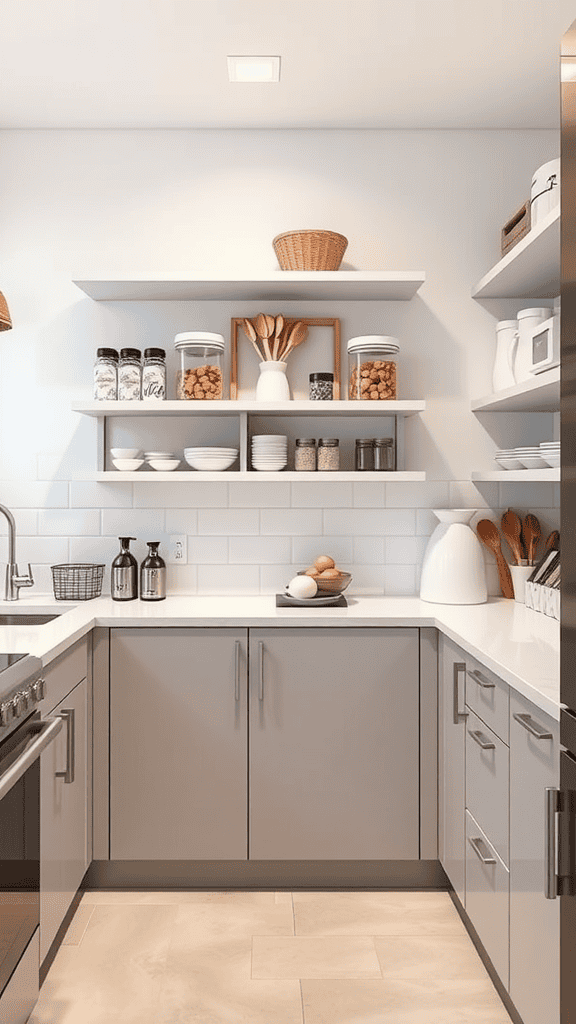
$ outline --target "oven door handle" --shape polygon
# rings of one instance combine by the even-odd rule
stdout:
[[[43,751],[54,739],[63,727],[64,722],[62,718],[47,718],[40,722],[32,722],[29,730],[37,735],[33,742],[0,777],[0,801],[5,796],[30,767],[39,757]]]

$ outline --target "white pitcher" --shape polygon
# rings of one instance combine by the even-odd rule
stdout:
[[[469,525],[470,520],[475,513],[476,509],[452,509],[448,510],[433,510],[434,514],[440,521],[429,540],[426,550],[422,567],[420,597],[423,601],[445,604],[464,605],[485,603],[487,599],[487,590],[485,564],[480,542]]]
[[[496,351],[493,372],[493,391],[497,392],[513,386],[516,382],[513,368],[515,352],[518,340],[518,320],[505,320],[497,323],[496,328]]]
[[[537,307],[520,310],[517,314],[518,326],[518,342],[514,362],[514,375],[516,384],[531,378],[530,368],[532,364],[532,342],[530,330],[551,316],[553,311],[549,308]]]

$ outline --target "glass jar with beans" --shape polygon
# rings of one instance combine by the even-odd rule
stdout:
[[[399,351],[398,339],[388,336],[362,336],[350,339],[347,344],[349,367],[349,400],[395,400],[397,396],[397,381],[396,358]]]

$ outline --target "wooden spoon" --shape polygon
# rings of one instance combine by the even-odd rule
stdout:
[[[273,352],[273,360],[277,360],[279,350],[281,333],[284,326],[284,319],[281,314],[276,316],[275,322]]]
[[[260,312],[254,319],[253,323],[259,338],[261,339],[264,351],[266,354],[265,359],[272,360],[272,355],[268,339],[274,331],[274,319],[271,317]]]
[[[541,529],[539,521],[535,515],[529,513],[524,517],[523,528],[523,535],[529,564],[533,565],[534,563],[536,548],[541,536]]]
[[[516,561],[519,565],[524,556],[521,542],[522,522],[519,515],[511,510],[507,510],[503,515],[501,521],[501,528]]]
[[[502,552],[500,535],[497,527],[489,520],[485,519],[479,521],[477,525],[477,532],[480,539],[494,554],[496,559],[502,593],[505,598],[514,599],[514,590],[510,571]]]
[[[551,549],[560,550],[560,535],[558,530],[555,530],[550,533],[545,542],[545,551],[550,551]]]
[[[308,327],[301,322],[297,322],[293,327],[290,333],[287,346],[284,351],[283,357],[284,361],[288,355],[297,347],[305,341],[308,335]]]
[[[248,319],[242,319],[242,327],[245,333],[251,342],[261,361],[264,359],[264,355],[257,343],[257,335],[252,322]]]

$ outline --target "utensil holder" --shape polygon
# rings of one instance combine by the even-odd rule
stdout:
[[[515,601],[521,603],[525,603],[525,585],[529,577],[534,570],[533,566],[526,564],[510,564],[509,567],[513,584]]]

